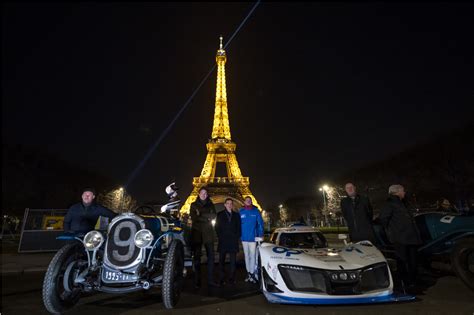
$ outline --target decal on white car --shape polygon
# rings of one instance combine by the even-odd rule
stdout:
[[[290,257],[292,255],[298,255],[304,252],[302,250],[288,249],[290,248],[280,247],[275,247],[271,250],[275,253],[279,254],[283,254],[284,253],[286,257]]]

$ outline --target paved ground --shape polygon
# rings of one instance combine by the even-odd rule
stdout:
[[[182,295],[176,309],[172,310],[165,310],[161,302],[161,295],[159,289],[154,289],[147,293],[140,292],[124,295],[97,294],[82,298],[70,314],[174,314],[262,314],[266,315],[281,314],[348,314],[352,315],[359,314],[463,314],[474,315],[474,292],[470,291],[459,279],[448,273],[440,274],[433,278],[423,294],[418,296],[416,301],[412,302],[392,304],[345,306],[302,306],[269,304],[255,286],[242,282],[245,273],[241,255],[238,273],[240,280],[235,286],[227,286],[215,289],[210,289],[205,286],[199,290],[194,290],[190,276],[186,280]],[[44,273],[46,267],[54,253],[30,254],[15,254],[14,244],[2,244],[2,295],[1,314],[47,314],[41,299],[41,290]],[[341,246],[334,239],[331,246]]]
[[[474,292],[468,290],[455,276],[442,276],[414,302],[373,305],[343,306],[302,306],[269,304],[255,286],[239,281],[236,286],[226,286],[222,288],[209,289],[205,286],[199,290],[193,289],[191,279],[186,279],[184,291],[175,310],[165,310],[161,302],[161,296],[158,288],[149,293],[138,292],[133,294],[123,295],[98,294],[83,298],[68,314],[162,314],[261,314],[267,315],[280,314],[348,314],[352,315],[359,314],[463,314],[470,315],[474,314]],[[41,287],[44,273],[36,272],[6,275],[2,276],[2,299],[1,314],[48,314],[43,306],[41,298]],[[239,269],[240,280],[244,275],[242,265]]]

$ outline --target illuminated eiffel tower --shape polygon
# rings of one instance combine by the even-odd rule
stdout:
[[[186,200],[181,209],[180,213],[189,213],[190,208],[190,204],[196,200],[200,188],[204,186],[208,189],[210,197],[214,204],[223,203],[226,198],[232,198],[237,205],[242,206],[245,196],[251,196],[253,200],[253,204],[262,210],[256,199],[252,194],[249,188],[249,177],[243,177],[235,155],[236,145],[231,139],[227,101],[225,72],[226,54],[222,44],[222,37],[220,37],[220,47],[216,54],[217,70],[217,81],[215,109],[212,136],[206,146],[208,151],[206,159],[200,176],[193,179],[193,189],[190,195]],[[225,163],[227,172],[227,177],[215,177],[216,167],[216,163]]]

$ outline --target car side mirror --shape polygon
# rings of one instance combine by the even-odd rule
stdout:
[[[343,240],[344,241],[344,245],[347,245],[348,244],[347,239],[347,234],[338,234],[338,238],[339,240]]]

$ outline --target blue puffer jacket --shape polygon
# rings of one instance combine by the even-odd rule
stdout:
[[[242,208],[239,210],[241,219],[241,240],[247,242],[254,242],[256,237],[263,237],[264,231],[263,229],[264,225],[262,217],[260,211],[254,205],[253,208],[249,210]]]

